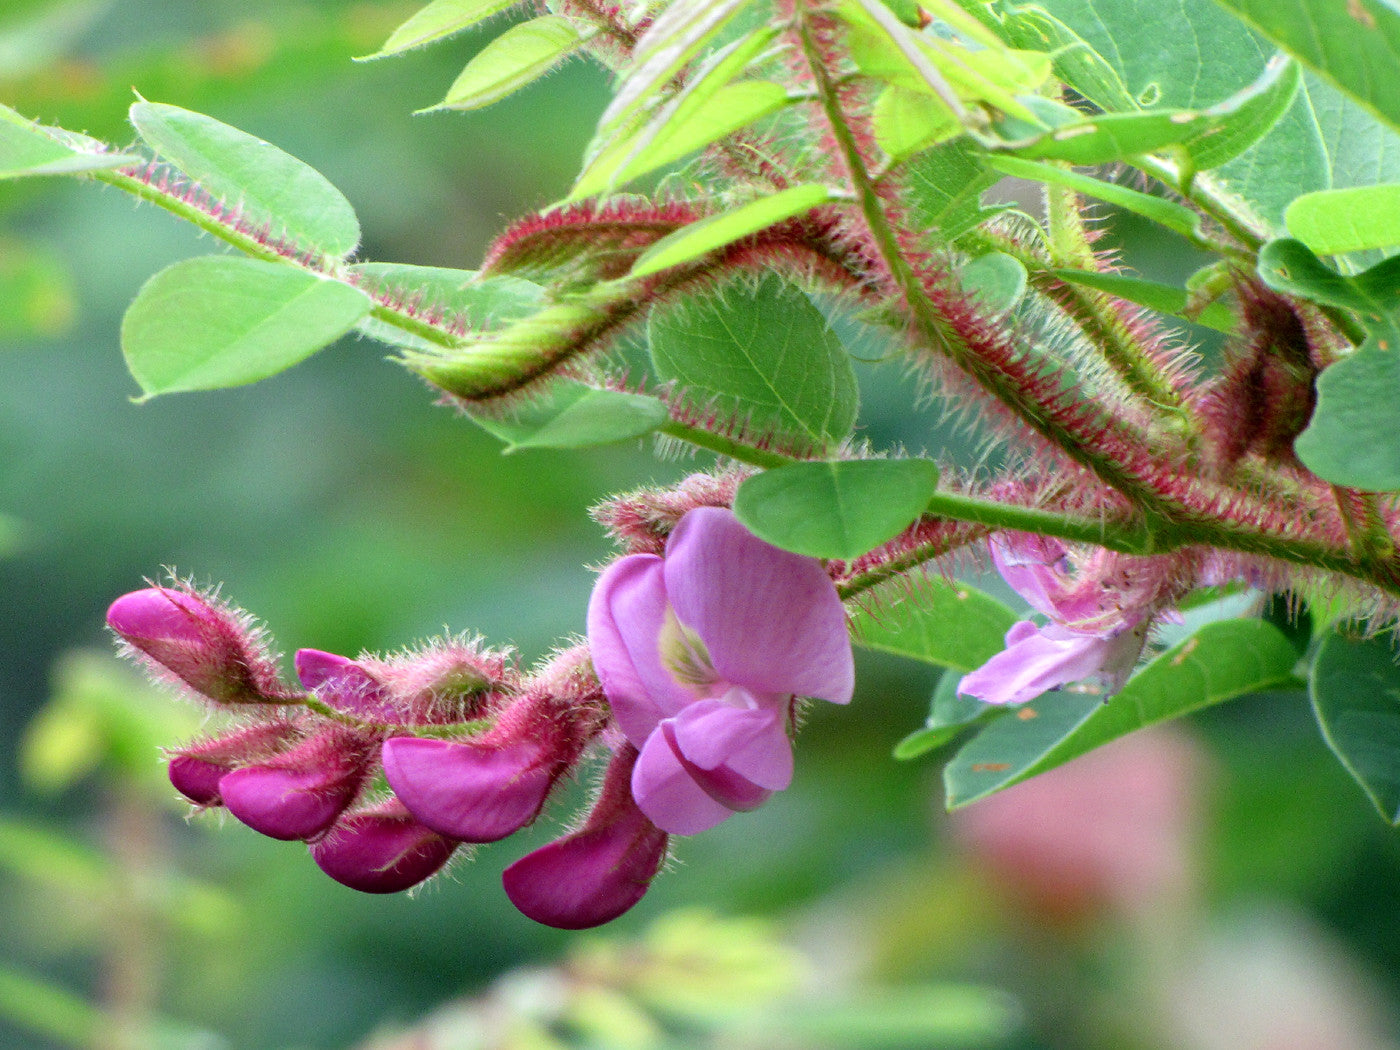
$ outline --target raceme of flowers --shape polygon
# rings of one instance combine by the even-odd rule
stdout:
[[[761,804],[793,780],[792,734],[797,705],[807,698],[845,705],[854,693],[854,662],[843,604],[826,567],[816,559],[784,551],[753,536],[726,507],[695,506],[679,516],[660,553],[632,553],[609,564],[597,582],[588,610],[588,645],[563,650],[530,675],[519,671],[508,654],[459,637],[384,659],[301,650],[295,656],[297,687],[282,681],[268,643],[246,615],[185,585],[146,588],[116,599],[108,613],[109,626],[153,675],[211,703],[229,718],[222,730],[169,752],[169,778],[179,792],[199,807],[224,807],[245,825],[276,839],[304,841],[320,869],[348,887],[377,894],[408,889],[443,869],[462,846],[498,841],[534,823],[559,782],[594,758],[604,758],[601,785],[587,812],[572,830],[504,869],[504,891],[524,915],[557,928],[583,928],[610,921],[638,902],[665,861],[671,835],[693,835]],[[1072,681],[1095,677],[1113,688],[1136,660],[1163,585],[1146,560],[1096,556],[1076,569],[1057,540],[1001,533],[992,539],[992,558],[1006,580],[1051,622],[1043,627],[1026,620],[1011,629],[1006,650],[963,679],[962,692],[994,703],[1019,702]]]

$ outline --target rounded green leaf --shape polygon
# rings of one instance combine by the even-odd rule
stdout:
[[[1023,296],[1026,288],[1028,276],[1025,266],[1017,259],[1004,253],[992,252],[967,261],[959,270],[959,279],[964,289],[978,299],[984,310],[994,317],[999,317],[1013,308]]]
[[[1389,0],[1291,0],[1285,4],[1274,0],[1216,0],[1220,4],[1308,64],[1396,128],[1400,128],[1400,14]]]
[[[656,398],[621,391],[593,389],[570,381],[556,386],[545,400],[532,404],[504,419],[481,414],[472,416],[478,424],[507,443],[505,453],[534,448],[580,448],[608,444],[642,436],[653,431],[669,419],[666,406]]]
[[[824,185],[806,184],[793,187],[690,224],[662,238],[645,251],[633,265],[628,277],[642,277],[691,260],[807,211],[828,200],[831,193]]]
[[[520,0],[435,0],[409,18],[394,30],[379,51],[355,60],[365,61],[394,55],[433,43],[470,27],[520,2]]]
[[[1400,184],[1387,184],[1320,191],[1302,195],[1290,204],[1283,215],[1291,235],[1304,243],[1314,252],[1320,255],[1384,248],[1400,245]]]
[[[199,113],[164,104],[139,102],[130,108],[130,119],[143,139],[158,153],[214,197],[237,209],[245,226],[269,228],[273,236],[287,237],[300,248],[310,248],[338,258],[350,254],[358,244],[361,232],[353,208],[339,190],[313,168],[263,140]]]
[[[957,809],[1055,767],[1126,734],[1249,693],[1291,684],[1297,655],[1289,641],[1272,625],[1255,619],[1212,622],[1144,667],[1112,698],[1069,692],[1051,692],[1013,709],[1014,717],[996,719],[960,750],[944,771],[947,807]]]
[[[222,388],[256,382],[291,367],[349,331],[371,309],[370,299],[356,288],[284,265],[232,257],[208,256],[181,261],[155,275],[143,286],[123,319],[121,340],[128,367],[147,397],[172,392]]]
[[[488,44],[467,65],[448,91],[442,103],[429,109],[472,109],[484,107],[502,99],[542,76],[588,39],[570,19],[557,15],[548,15],[513,26]]]
[[[1364,638],[1334,630],[1323,639],[1310,676],[1310,691],[1315,714],[1328,745],[1389,823],[1400,825],[1400,672],[1393,633]]]
[[[1383,350],[1369,340],[1359,351],[1325,369],[1317,381],[1317,403],[1308,426],[1296,440],[1293,448],[1304,465],[1319,477],[1334,484],[1370,491],[1385,492],[1400,490],[1400,427],[1396,427],[1395,406],[1400,403],[1400,348]]]
[[[858,408],[858,387],[849,357],[823,315],[801,291],[770,275],[753,287],[733,286],[707,295],[691,297],[669,309],[653,312],[648,322],[648,336],[653,363],[660,378],[676,383],[686,400],[711,414],[743,421],[751,435],[771,436],[777,444],[819,451],[840,443],[852,432]]]
[[[734,503],[735,516],[755,535],[785,550],[820,558],[854,559],[891,539],[921,515],[935,489],[939,473],[936,465],[924,459],[803,462],[772,469],[746,479],[739,487]]]

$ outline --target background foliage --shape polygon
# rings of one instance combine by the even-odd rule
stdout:
[[[581,453],[524,450],[502,458],[498,442],[445,409],[429,410],[423,386],[354,338],[258,386],[130,404],[137,392],[116,351],[120,315],[150,272],[207,248],[189,229],[91,185],[8,181],[0,186],[0,442],[0,543],[0,1046],[102,1045],[111,1034],[93,1009],[154,1011],[168,1046],[346,1047],[417,1018],[450,997],[485,990],[527,1021],[498,1044],[648,1046],[725,1026],[683,1003],[730,996],[753,1007],[734,1045],[1094,1047],[1215,1046],[1177,1015],[1224,1018],[1236,990],[1193,991],[1178,970],[1298,983],[1295,1000],[1335,1011],[1358,1047],[1391,1045],[1400,995],[1400,848],[1317,738],[1304,692],[1288,681],[1250,680],[1262,693],[1193,721],[1189,777],[1189,898],[1135,910],[1100,892],[1068,903],[981,877],[991,855],[945,817],[934,765],[889,762],[889,750],[923,723],[936,675],[910,664],[868,655],[850,711],[820,713],[804,731],[798,785],[762,810],[685,844],[682,861],[608,937],[653,937],[647,952],[567,938],[521,920],[493,887],[500,864],[466,865],[416,898],[368,899],[325,881],[294,845],[271,844],[240,828],[183,823],[156,761],[156,747],[187,732],[190,712],[112,671],[99,621],[107,602],[165,564],[222,582],[288,642],[333,650],[386,649],[449,627],[512,640],[531,658],[578,626],[596,563],[609,549],[585,510],[600,494],[685,472],[630,445]],[[216,115],[313,163],[355,203],[368,258],[470,268],[502,222],[563,195],[607,94],[601,73],[579,64],[482,113],[420,116],[490,35],[478,32],[396,61],[352,66],[414,9],[412,3],[23,2],[0,12],[0,98],[28,116],[123,143],[131,91]],[[907,385],[896,366],[857,365],[867,436],[939,451],[945,433],[898,409]],[[1179,280],[1197,264],[1182,241],[1142,237],[1144,223],[1110,224],[1143,276]],[[560,1019],[546,986],[492,983],[516,966],[554,964],[569,951],[575,986],[606,991]],[[804,1031],[785,1002],[816,986],[889,1008],[834,1016],[826,1029]],[[1316,123],[1324,151],[1289,163],[1390,164],[1390,147],[1349,155],[1342,106]],[[774,928],[713,928],[693,918],[642,931],[681,904],[773,919]],[[1127,88],[1172,87],[1146,48],[1124,55]],[[1268,171],[1231,173],[1273,213]],[[1204,86],[1178,103],[1215,102],[1255,77]],[[737,972],[757,974],[750,998],[713,981]],[[473,1023],[464,1009],[436,1023],[460,1034]],[[665,968],[676,955],[711,966]],[[712,954],[754,946],[739,962]]]

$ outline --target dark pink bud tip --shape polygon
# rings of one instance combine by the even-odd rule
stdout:
[[[168,775],[173,786],[184,796],[196,805],[209,806],[220,804],[221,800],[219,785],[221,780],[228,772],[227,767],[186,755],[177,755],[169,762]]]
[[[509,899],[527,917],[546,926],[571,930],[595,927],[621,916],[643,897],[666,856],[668,835],[653,825],[635,806],[619,807],[610,823],[587,827],[532,852],[505,869],[502,880]]]
[[[352,659],[337,654],[311,649],[299,649],[295,655],[295,668],[301,683],[309,690],[315,690],[329,681],[338,681],[348,668],[356,666]]]
[[[219,781],[219,791],[227,808],[236,818],[260,833],[279,840],[302,840],[316,837],[326,830],[353,799],[354,788],[342,783],[329,782],[326,773],[316,768],[298,769],[254,765],[233,771]]]
[[[309,847],[312,858],[327,875],[350,888],[368,893],[392,893],[406,890],[430,877],[444,866],[459,843],[436,833],[408,817],[373,813],[360,813],[342,819],[329,834]]]
[[[204,603],[192,595],[166,588],[148,588],[121,596],[108,608],[107,621],[110,628],[133,644],[164,641],[198,644],[204,640],[205,634],[201,629],[201,623],[216,620],[216,614]]]
[[[544,744],[526,738],[499,746],[400,736],[385,741],[382,752],[384,772],[395,794],[413,816],[428,827],[454,839],[477,843],[494,842],[513,833],[536,818],[558,773],[558,764],[550,761]]]

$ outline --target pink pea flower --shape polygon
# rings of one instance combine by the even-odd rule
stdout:
[[[556,781],[574,766],[588,738],[578,723],[548,697],[525,697],[505,707],[493,729],[472,740],[460,741],[403,736],[389,738],[382,747],[383,768],[391,788],[416,819],[434,830],[462,841],[484,843],[503,839],[536,819]]]
[[[642,899],[664,861],[669,840],[667,834],[651,822],[633,799],[631,786],[638,754],[632,745],[623,745],[610,761],[600,793],[582,827],[521,858],[503,871],[503,886],[511,902],[531,920],[560,929],[587,929],[614,920]]]
[[[594,665],[619,727],[640,753],[631,780],[636,803],[651,822],[668,833],[686,835],[710,829],[735,812],[753,809],[790,783],[794,766],[787,727],[795,697],[804,696],[845,704],[852,698],[853,658],[842,602],[818,560],[783,551],[756,538],[728,510],[704,506],[687,512],[668,539],[664,555],[639,554],[619,559],[602,574],[594,590],[588,612],[588,630]]]
[[[288,750],[269,758],[228,772],[217,783],[224,804],[237,819],[262,834],[281,840],[310,840],[323,834],[358,796],[369,771],[368,742],[353,729],[330,725]]]
[[[1141,655],[1160,581],[1155,573],[1125,569],[1121,557],[1103,550],[1076,571],[1071,564],[1067,548],[1056,539],[1020,533],[998,533],[990,543],[994,563],[1006,582],[1051,622],[1043,626],[1027,619],[1014,624],[1005,637],[1007,648],[962,679],[958,692],[994,704],[1019,704],[1070,683],[1095,680],[1109,693],[1121,687]]]
[[[394,893],[408,889],[430,877],[444,866],[458,846],[456,841],[438,834],[414,820],[397,800],[391,799],[371,808],[343,814],[328,833],[308,847],[313,860],[327,875],[346,886],[367,893]]]
[[[234,769],[271,756],[289,747],[298,737],[300,730],[292,722],[279,720],[237,727],[219,736],[201,740],[171,751],[167,774],[173,786],[190,801],[200,806],[214,806],[223,804],[219,784],[223,777]]]

